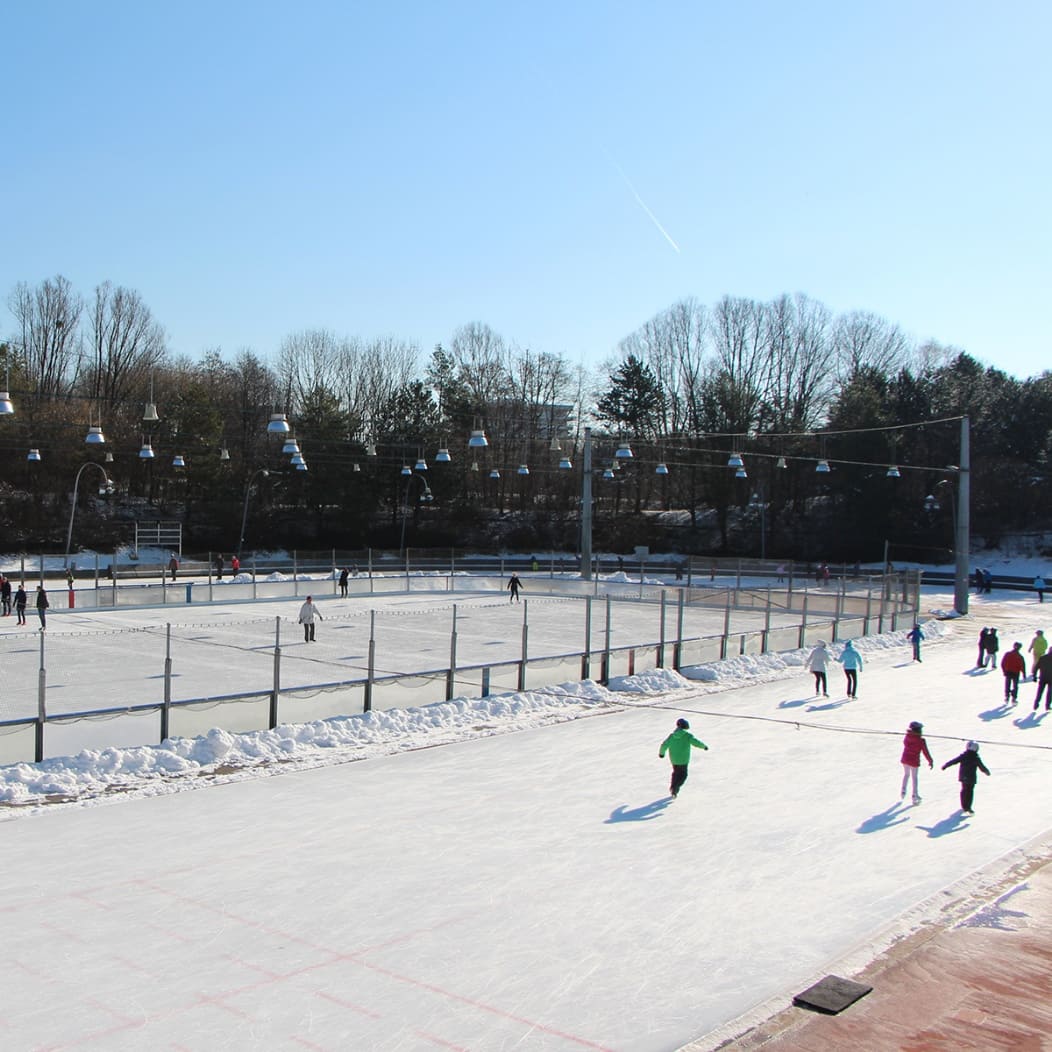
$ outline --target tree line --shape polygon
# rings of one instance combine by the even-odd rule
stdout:
[[[426,356],[416,344],[390,336],[369,340],[317,328],[286,334],[271,361],[247,348],[228,358],[215,348],[194,359],[173,354],[162,326],[136,291],[104,282],[85,298],[59,275],[33,286],[21,283],[9,295],[12,328],[2,358],[16,413],[0,419],[0,493],[8,544],[34,550],[61,543],[74,475],[87,459],[102,462],[117,491],[104,505],[88,494],[82,513],[91,536],[114,542],[135,519],[179,518],[190,543],[202,548],[233,548],[253,486],[248,544],[350,548],[414,545],[577,549],[584,431],[589,428],[595,471],[594,544],[622,552],[641,544],[674,550],[831,559],[874,558],[885,542],[935,557],[952,545],[953,471],[960,452],[953,422],[916,428],[918,421],[971,417],[974,531],[993,541],[1006,529],[1037,528],[1046,518],[1044,475],[1052,410],[1049,374],[1020,381],[949,346],[913,343],[896,325],[869,312],[836,315],[815,299],[786,295],[767,302],[727,296],[710,307],[690,298],[677,302],[625,337],[599,369],[588,371],[559,354],[523,348],[479,321],[463,325]],[[275,413],[287,417],[308,469],[296,470],[266,425]],[[83,436],[91,424],[104,428],[106,446],[88,447]],[[731,452],[744,457],[746,479],[726,467]],[[488,445],[468,448],[466,438],[483,431]],[[905,465],[898,480],[886,477],[893,463]],[[146,405],[157,405],[158,421],[144,419]],[[815,472],[818,459],[829,460],[829,473]]]

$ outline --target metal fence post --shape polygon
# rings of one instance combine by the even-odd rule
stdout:
[[[593,598],[590,594],[585,597],[585,625],[584,650],[582,658],[582,680],[586,680],[590,679],[591,667],[591,640],[592,606]]]
[[[165,741],[170,735],[171,680],[172,672],[171,645],[171,623],[166,623],[166,650],[164,664],[164,673],[163,702],[161,713],[160,740]]]
[[[761,643],[761,654],[766,654],[768,650],[768,643],[770,628],[772,597],[772,592],[769,585],[767,591],[765,613],[765,621]]]
[[[806,587],[803,594],[802,614],[802,618],[799,632],[798,647],[802,649],[805,645],[805,638],[807,623],[808,599],[808,592]]]
[[[657,668],[665,668],[665,636],[666,608],[667,602],[665,589],[662,589],[660,595],[660,612],[659,641],[657,655]]]
[[[518,690],[522,691],[526,689],[526,669],[528,657],[528,635],[529,631],[528,620],[528,600],[523,602],[523,620],[521,634],[521,656],[518,679]]]
[[[674,651],[673,667],[677,672],[681,668],[682,658],[683,634],[683,630],[685,606],[685,591],[681,586],[678,590],[677,633],[677,639]]]
[[[370,615],[370,637],[368,646],[367,673],[364,695],[363,711],[367,712],[372,710],[372,698],[375,673],[375,610],[371,610]]]
[[[278,702],[280,691],[280,668],[281,660],[280,629],[281,617],[275,616],[275,640],[273,674],[273,687],[270,697],[269,728],[274,729],[278,724]]]
[[[294,550],[293,553],[293,567],[294,589],[294,596],[298,597],[299,593],[298,584],[299,586],[298,561],[298,551]]]
[[[603,652],[601,671],[601,683],[605,686],[609,683],[610,675],[611,649],[611,598],[608,593],[606,596],[605,609],[606,613],[605,628],[604,653]]]
[[[45,633],[41,632],[39,636],[40,662],[38,676],[38,717],[35,729],[35,762],[42,762],[44,758],[44,728],[47,720],[46,705],[46,677],[45,654]]]
[[[453,604],[452,626],[450,640],[450,667],[447,675],[446,696],[447,701],[453,699],[455,688],[455,678],[457,662],[456,654],[457,644],[457,605]]]
[[[731,608],[731,591],[728,589],[726,596],[723,631],[721,640],[720,651],[720,659],[723,660],[727,658],[728,645],[730,630]]]

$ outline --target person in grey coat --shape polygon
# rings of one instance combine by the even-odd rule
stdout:
[[[323,620],[322,616],[313,603],[312,596],[307,596],[305,601],[301,607],[299,612],[298,619],[299,623],[303,625],[304,631],[304,642],[315,642],[315,620]]]
[[[806,666],[813,673],[815,681],[815,695],[821,694],[828,698],[827,678],[826,672],[830,658],[829,652],[824,641],[820,640],[812,651],[807,660]]]

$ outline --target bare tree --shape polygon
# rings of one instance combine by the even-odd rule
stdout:
[[[323,329],[308,329],[286,336],[279,349],[277,371],[284,396],[282,408],[288,413],[294,412],[308,397],[320,390],[336,393],[341,384],[341,342],[331,331]]]
[[[704,414],[705,430],[744,435],[757,426],[765,394],[768,390],[770,361],[769,332],[762,307],[754,301],[742,298],[724,297],[714,308],[711,321],[713,359],[705,377]]]
[[[834,324],[831,337],[836,360],[837,374],[841,383],[849,383],[865,366],[885,375],[893,375],[909,362],[912,353],[909,341],[899,328],[878,315],[863,311],[855,311],[838,317]]]
[[[390,403],[400,391],[404,391],[415,377],[420,357],[419,348],[414,344],[387,335],[364,343],[355,338],[342,341],[339,347],[339,384],[336,390],[353,426],[358,425],[363,440],[370,438],[371,422],[379,407]]]
[[[59,275],[34,287],[19,282],[10,298],[9,305],[18,326],[27,379],[34,389],[31,394],[43,399],[68,395],[76,381],[80,319],[84,302],[65,277]]]

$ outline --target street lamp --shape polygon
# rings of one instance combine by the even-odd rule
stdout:
[[[259,476],[265,477],[269,476],[269,470],[265,468],[259,468],[250,475],[247,481],[245,491],[243,507],[243,513],[241,527],[237,549],[237,554],[239,561],[241,556],[245,535],[248,507],[252,484],[255,478]]]
[[[89,461],[82,465],[76,474],[65,550],[64,567],[68,569],[74,519],[77,506],[77,499],[80,477],[87,468],[95,468],[101,472],[103,477],[103,485],[100,489],[100,494],[113,492],[113,484],[105,470],[100,464]]]
[[[404,494],[402,524],[400,546],[400,553],[405,551],[405,545],[406,526],[408,515],[409,490],[414,480],[418,481],[424,486],[419,499],[419,503],[431,503],[434,498],[426,479],[420,474],[411,474],[407,477]]]

